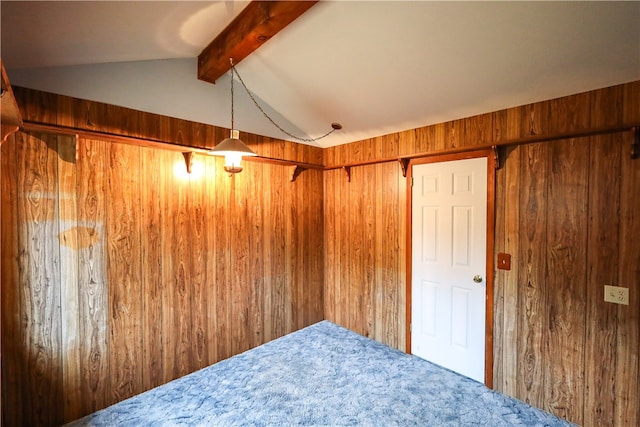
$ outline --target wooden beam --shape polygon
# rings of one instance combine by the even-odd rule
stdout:
[[[234,59],[234,65],[238,63],[314,5],[318,1],[253,1],[198,55],[198,79],[212,83],[230,69],[230,58]]]

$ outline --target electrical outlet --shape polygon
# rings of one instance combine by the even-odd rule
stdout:
[[[604,285],[604,301],[618,304],[629,305],[629,288],[622,287],[609,285]]]

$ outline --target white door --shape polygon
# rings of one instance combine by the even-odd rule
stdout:
[[[485,301],[487,190],[487,157],[417,165],[413,165],[412,212],[412,329],[411,335],[412,353],[416,355],[476,380],[484,383],[485,353]]]

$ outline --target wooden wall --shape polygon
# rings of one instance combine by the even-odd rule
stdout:
[[[196,155],[193,174],[187,175],[182,153],[99,140],[47,133],[17,132],[1,147],[2,221],[2,383],[4,425],[58,425],[315,322],[323,319],[323,262],[322,171],[307,170],[291,183],[288,167],[247,161],[243,172],[230,178],[222,169],[222,160]],[[101,118],[128,124],[124,128],[133,129],[131,118],[114,107],[16,89],[25,120],[91,125],[94,130],[106,130]],[[134,130],[139,134],[155,133],[156,138],[168,141],[196,133],[188,122],[161,119],[160,128]],[[312,159],[319,150],[269,140],[262,149],[278,155]],[[158,118],[137,112],[140,123]],[[204,129],[213,136],[218,130]]]
[[[351,167],[351,182],[343,170],[306,171],[290,184],[288,167],[247,162],[245,171],[232,178],[221,172],[221,162],[199,156],[205,176],[179,177],[184,163],[179,153],[91,139],[52,134],[20,132],[2,146],[2,277],[3,415],[10,425],[51,425],[72,418],[325,317],[395,347],[405,349],[406,180],[397,161]],[[640,161],[629,158],[633,134],[613,129],[640,124],[640,81],[408,131],[322,150],[242,134],[260,154],[331,166],[495,145],[507,145],[504,166],[496,172],[496,252],[512,253],[512,270],[496,270],[494,312],[494,388],[584,425],[639,425],[640,287]],[[16,94],[26,120],[188,144],[200,140],[211,146],[226,133],[222,130],[95,103],[18,89]],[[603,283],[616,283],[630,288],[630,306],[603,303]],[[603,132],[591,137],[570,137],[594,130]]]
[[[640,82],[627,84],[329,148],[324,151],[325,165],[330,167],[391,158],[498,145],[507,146],[504,164],[496,173],[496,251],[512,254],[512,270],[496,270],[494,288],[494,388],[584,426],[628,426],[640,424],[640,326],[640,196],[640,159],[630,159],[633,132],[607,132],[592,137],[558,138],[564,136],[640,124]],[[325,172],[325,318],[404,350],[406,341],[403,293],[406,288],[405,254],[406,234],[406,182],[397,161],[351,168],[351,183],[341,168]],[[616,284],[630,288],[630,306],[615,305],[603,302],[603,284]]]
[[[406,255],[404,234],[406,229],[405,204],[406,184],[395,163],[383,163],[352,168],[350,182],[342,169],[325,171],[325,312],[326,318],[361,334],[403,350],[406,342],[404,321],[405,311],[405,273]]]

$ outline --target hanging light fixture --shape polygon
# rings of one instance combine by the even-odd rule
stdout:
[[[237,173],[242,171],[241,161],[243,156],[258,156],[255,152],[239,139],[239,131],[235,129],[234,120],[234,76],[237,76],[249,97],[264,116],[269,121],[282,132],[288,136],[301,142],[315,142],[328,136],[334,132],[342,129],[342,125],[338,123],[332,123],[330,131],[316,138],[305,138],[299,137],[285,130],[272,119],[259,104],[246,85],[240,75],[235,68],[232,57],[230,58],[231,82],[231,126],[230,137],[225,139],[214,147],[210,154],[217,156],[225,156],[225,161],[224,170],[232,174]]]
[[[235,68],[233,65],[233,58],[230,59],[231,65],[231,124],[230,137],[225,139],[215,146],[211,153],[212,155],[225,157],[224,170],[231,174],[238,173],[242,171],[241,161],[243,156],[257,156],[257,154],[242,141],[239,138],[239,131],[235,129],[234,122],[234,76]]]

